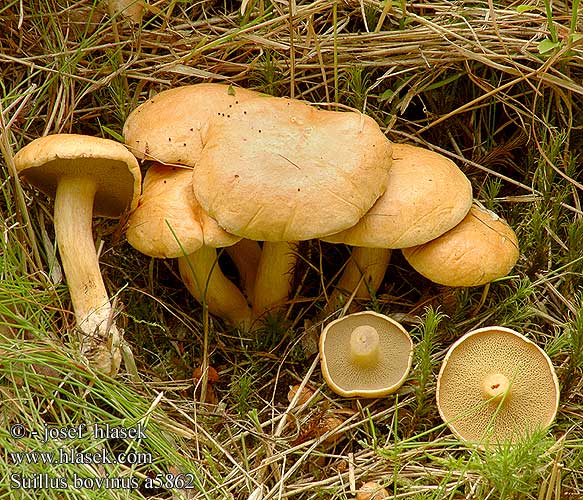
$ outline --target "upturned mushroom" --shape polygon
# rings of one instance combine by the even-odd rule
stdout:
[[[453,161],[438,153],[416,146],[405,144],[393,144],[392,164],[388,174],[387,189],[357,224],[341,232],[320,238],[327,242],[352,245],[352,254],[330,299],[328,310],[336,308],[343,293],[351,294],[356,288],[356,298],[370,299],[370,292],[378,290],[390,260],[391,250],[419,245],[435,239],[461,222],[472,206],[472,188],[469,180]]]
[[[515,265],[519,257],[519,243],[515,233],[508,223],[493,212],[474,205],[464,219],[456,226],[441,236],[422,245],[402,249],[402,253],[413,268],[425,277],[438,284],[454,287],[466,287],[483,285],[507,275]]]
[[[294,248],[295,242],[320,237],[343,230],[357,223],[384,191],[391,162],[391,145],[373,119],[359,113],[324,111],[297,100],[269,97],[246,100],[228,114],[213,121],[209,127],[201,155],[194,168],[193,185],[196,197],[205,211],[230,233],[264,242],[257,277],[253,306],[255,316],[260,316],[287,298],[289,291],[289,272],[296,259]]]
[[[365,311],[345,316],[331,322],[323,328],[319,341],[320,363],[323,376],[330,389],[341,396],[375,398],[393,393],[399,389],[408,375],[411,366],[413,353],[413,343],[409,335],[401,324],[384,315],[370,311]]]
[[[516,331],[501,326],[494,326],[478,329],[467,333],[451,346],[442,363],[437,382],[437,403],[440,415],[457,438],[466,442],[474,442],[481,445],[511,443],[538,430],[545,429],[552,423],[558,410],[559,396],[559,385],[551,360],[540,347]]]
[[[93,366],[105,373],[113,375],[118,371],[121,361],[120,343],[124,332],[115,324],[115,314],[100,272],[98,257],[92,234],[92,216],[119,217],[136,206],[140,192],[141,176],[137,160],[123,145],[107,139],[75,134],[56,134],[34,140],[19,151],[14,158],[17,172],[31,184],[54,198],[54,219],[56,239],[76,318],[76,324],[81,333],[81,352]]]
[[[164,165],[154,164],[145,173],[143,191],[138,206],[133,212],[129,220],[126,234],[128,241],[134,248],[147,255],[158,258],[177,258],[180,274],[187,289],[201,303],[205,302],[210,313],[226,320],[235,325],[246,329],[250,326],[251,310],[243,294],[223,273],[218,263],[217,248],[233,246],[242,238],[229,234],[218,227],[215,221],[202,211],[194,196],[191,185],[192,175],[191,169],[186,167],[171,167]]]

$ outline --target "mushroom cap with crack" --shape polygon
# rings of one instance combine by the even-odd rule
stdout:
[[[203,139],[210,123],[214,117],[228,114],[246,100],[262,96],[259,92],[217,83],[202,83],[165,90],[144,102],[131,112],[124,124],[123,133],[125,142],[132,152],[139,158],[151,159],[159,162],[193,166],[198,159],[203,148]]]
[[[409,247],[421,244],[436,238],[455,226],[466,216],[472,205],[472,188],[469,180],[453,161],[438,153],[416,146],[405,144],[393,144],[392,163],[388,176],[387,188],[383,194],[355,226],[341,232],[322,238],[324,241],[365,247],[395,249]]]
[[[384,315],[369,310],[345,316],[331,322],[324,327],[320,337],[319,348],[322,373],[329,387],[337,394],[347,397],[379,397],[393,393],[402,385],[408,375],[411,366],[413,353],[413,343],[408,333],[399,323]]]
[[[241,239],[222,230],[213,219],[203,212],[195,198],[192,189],[192,168],[153,164],[147,171],[144,177],[143,191],[138,206],[132,213],[129,219],[126,235],[128,241],[134,248],[147,255],[159,258],[175,258],[190,254],[199,249],[203,244],[215,248],[233,245]]]
[[[472,331],[457,340],[449,349],[442,364],[437,380],[437,404],[441,416],[454,434],[462,441],[494,444],[514,441],[538,430],[547,428],[555,418],[559,401],[559,385],[551,360],[541,348],[516,331],[504,327],[494,326]]]
[[[360,113],[320,110],[301,101],[283,98],[263,97],[243,102],[228,115],[214,121],[209,128],[204,148],[194,170],[194,188],[196,197],[205,211],[230,233],[257,240],[270,241],[291,241],[304,240],[337,232],[356,224],[385,190],[391,158],[391,145],[374,120]]]
[[[435,239],[418,246],[402,249],[403,254],[412,267],[425,277],[436,283],[452,287],[475,286],[483,285],[508,274],[517,262],[519,255],[519,246],[516,234],[506,222],[491,211],[473,205],[468,214],[457,226]]]
[[[48,195],[54,198],[60,178],[80,176],[93,179],[97,186],[95,195],[93,213],[96,216],[119,218],[125,211],[135,208],[140,194],[141,174],[137,160],[123,144],[108,139],[78,134],[54,134],[35,139],[18,151],[14,158],[15,165],[18,173],[30,183]]]

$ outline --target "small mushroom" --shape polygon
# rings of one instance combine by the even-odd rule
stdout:
[[[508,274],[519,259],[519,246],[517,236],[509,225],[493,212],[474,205],[464,219],[456,226],[441,236],[422,245],[402,249],[402,253],[413,268],[425,277],[438,284],[455,287],[466,287],[483,285]]]
[[[321,333],[319,347],[322,373],[329,387],[337,394],[347,397],[366,397],[371,398],[384,396],[395,392],[403,383],[408,375],[411,366],[413,354],[413,344],[409,335],[402,325],[387,316],[371,311],[365,311],[345,316],[326,325]]]
[[[123,333],[113,322],[115,313],[112,309],[101,274],[92,232],[92,216],[119,217],[136,206],[140,192],[141,176],[137,160],[123,145],[107,139],[75,134],[56,134],[36,139],[21,149],[15,156],[14,160],[18,173],[30,183],[54,198],[54,219],[56,239],[76,318],[77,326],[82,333],[82,352],[94,367],[108,374],[117,374],[121,361],[120,345]]]
[[[472,188],[469,180],[453,161],[438,153],[416,146],[405,144],[392,144],[392,164],[387,164],[388,178],[387,189],[357,224],[341,232],[320,238],[327,242],[353,245],[352,254],[337,284],[337,291],[331,295],[327,311],[336,309],[342,293],[351,293],[357,288],[356,298],[370,299],[369,290],[375,291],[379,288],[390,260],[391,250],[419,245],[435,239],[461,222],[472,206]]]
[[[190,292],[200,303],[205,302],[208,307],[209,312],[245,329],[249,327],[251,319],[251,309],[242,293],[222,272],[218,264],[216,248],[231,246],[237,243],[241,238],[229,234],[218,227],[215,221],[202,211],[195,198],[191,187],[192,169],[185,167],[172,167],[155,163],[148,170],[144,178],[143,192],[139,204],[130,217],[126,235],[129,243],[144,254],[159,258],[177,258],[181,276],[185,285]]]
[[[452,345],[445,356],[437,379],[437,403],[440,415],[458,439],[468,442],[499,444],[516,440],[538,430],[547,428],[555,418],[559,401],[559,385],[551,360],[541,348],[516,331],[501,326],[494,326],[478,329],[467,333]]]

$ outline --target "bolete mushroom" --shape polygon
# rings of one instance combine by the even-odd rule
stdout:
[[[193,167],[196,163],[204,146],[204,137],[212,120],[217,117],[226,116],[239,107],[242,102],[251,98],[257,98],[261,93],[246,89],[217,83],[199,83],[165,90],[152,97],[133,110],[125,121],[123,131],[125,143],[138,158],[153,160],[161,163],[183,165]]]
[[[356,298],[370,299],[370,292],[378,290],[390,260],[391,250],[419,245],[436,238],[460,223],[472,206],[472,188],[469,180],[453,161],[438,153],[416,146],[405,144],[393,144],[392,164],[389,170],[387,188],[383,194],[357,224],[341,232],[320,238],[327,242],[352,245],[352,254],[337,284],[337,291],[331,295],[328,309],[335,309],[343,292],[350,294],[357,288]]]
[[[217,83],[202,83],[165,90],[146,101],[133,110],[124,124],[124,139],[129,148],[139,158],[153,160],[169,167],[173,165],[193,167],[199,159],[210,122],[218,118],[228,116],[246,100],[262,96],[259,92]],[[227,251],[238,269],[244,289],[252,297],[260,255],[260,248],[256,242],[245,240],[228,247]],[[188,266],[181,258],[180,265],[184,279],[191,292],[200,297],[199,287],[194,285],[195,279],[192,259]],[[220,316],[225,317],[224,313],[231,307],[235,308],[234,313],[226,316],[240,324],[237,318],[242,311],[243,303],[231,293],[230,296],[234,301],[232,306],[228,306],[229,300],[226,300]],[[196,260],[197,266],[209,262],[213,257],[212,248],[201,249]],[[233,287],[217,268],[213,274],[214,280],[229,288]],[[174,237],[170,243],[175,247],[180,240],[185,245],[188,237],[184,235],[176,235],[186,237]],[[177,219],[173,220],[176,230],[180,228],[181,222]],[[216,288],[211,285],[209,294]]]
[[[441,416],[455,436],[462,441],[489,444],[511,443],[535,431],[547,428],[555,418],[559,401],[559,385],[551,360],[540,347],[516,331],[500,326],[492,326],[471,331],[456,341],[449,349],[442,363],[437,382],[437,405]]]
[[[98,257],[92,234],[92,216],[119,217],[136,206],[140,192],[141,176],[137,159],[121,144],[108,139],[74,134],[56,134],[36,139],[21,149],[14,157],[17,172],[31,184],[54,198],[54,219],[56,239],[76,318],[77,327],[81,332],[81,351],[93,366],[106,373],[113,375],[118,371],[121,361],[120,345],[123,333],[114,322],[115,313],[112,309],[99,267]]]
[[[209,312],[245,329],[250,326],[251,310],[241,291],[223,274],[217,260],[217,248],[235,245],[241,238],[229,234],[218,227],[215,221],[202,211],[194,196],[191,184],[192,176],[191,167],[172,167],[155,163],[145,173],[143,190],[138,207],[133,212],[129,220],[126,235],[129,243],[136,249],[149,256],[160,258],[177,258],[181,276],[185,285],[191,294],[201,303],[206,303]]]
[[[413,268],[425,277],[438,284],[455,287],[466,287],[483,285],[508,274],[519,259],[519,246],[516,234],[507,223],[493,212],[474,205],[464,219],[456,226],[441,236],[422,245],[402,249],[402,253]]]
[[[201,155],[194,168],[193,186],[196,197],[205,211],[230,233],[264,242],[252,304],[256,317],[287,298],[289,290],[289,272],[295,261],[294,245],[297,241],[320,237],[354,226],[384,191],[391,159],[391,145],[373,119],[355,112],[339,112],[320,110],[303,102],[284,98],[263,97],[245,101],[224,116],[217,117],[209,127]]]
[[[319,345],[321,370],[328,386],[337,394],[347,397],[364,397],[371,398],[384,396],[395,392],[403,383],[408,375],[411,366],[413,353],[413,343],[408,333],[401,324],[386,316],[372,311],[365,311],[345,316],[331,322],[322,329]]]

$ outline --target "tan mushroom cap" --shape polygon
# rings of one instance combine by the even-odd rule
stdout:
[[[118,217],[127,210],[132,210],[137,204],[140,192],[141,174],[137,160],[124,145],[108,139],[78,134],[55,134],[35,139],[18,151],[14,158],[16,168],[20,175],[33,185],[48,195],[54,198],[60,178],[79,176],[93,179],[97,184],[93,210],[94,216]]]
[[[505,221],[492,212],[474,205],[466,217],[455,227],[436,239],[424,244],[402,250],[405,257],[414,269],[433,282],[448,286],[458,287],[483,285],[508,274],[517,262],[519,255],[519,244],[515,233]]]
[[[495,326],[478,329],[466,334],[451,346],[442,364],[437,381],[437,402],[440,414],[451,430],[462,441],[482,443],[495,443],[512,442],[537,430],[547,428],[554,420],[559,404],[559,385],[553,366],[549,358],[541,348],[516,331],[504,327]]]
[[[233,245],[241,239],[222,230],[215,221],[202,211],[192,192],[192,169],[187,167],[173,167],[154,163],[147,171],[144,177],[143,192],[138,205],[129,218],[126,236],[128,241],[134,248],[147,255],[158,258],[178,258],[198,250],[203,244],[215,248]]]
[[[416,146],[405,144],[393,144],[392,163],[388,176],[388,184],[384,193],[356,225],[344,231],[321,238],[325,241],[365,247],[394,249],[409,247],[421,244],[436,238],[455,226],[466,216],[472,205],[472,188],[469,180],[453,161],[438,153]]]
[[[127,118],[123,131],[125,142],[133,153],[139,158],[146,158],[165,163],[172,163],[193,166],[198,159],[203,147],[203,139],[210,122],[213,118],[222,114],[229,114],[230,110],[237,108],[243,101],[260,96],[259,92],[217,83],[203,83],[165,90],[141,104]]]
[[[337,232],[356,224],[385,190],[391,157],[391,145],[373,119],[358,113],[321,110],[300,101],[282,98],[263,97],[243,102],[226,116],[222,116],[211,125],[205,145],[194,172],[196,197],[205,211],[230,233],[253,239],[267,241],[291,241],[304,240]]]
[[[411,366],[413,353],[413,343],[408,333],[399,323],[384,315],[370,311],[351,314],[331,322],[322,331],[319,344],[321,369],[327,384],[337,394],[347,397],[379,397],[393,393],[402,385],[408,374]]]

